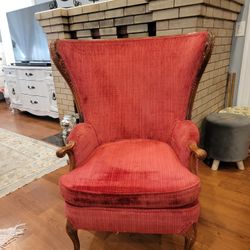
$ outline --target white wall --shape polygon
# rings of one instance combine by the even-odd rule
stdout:
[[[10,36],[8,24],[6,14],[8,12],[27,7],[34,5],[34,0],[1,0],[0,3],[0,30],[2,38],[2,43],[6,64],[8,65],[11,63],[15,62],[12,47],[11,37]]]
[[[240,81],[241,69],[242,67],[243,53],[245,42],[246,36],[241,36],[243,37],[234,37],[233,40],[231,55],[230,71],[231,73],[235,72],[236,74],[236,82],[234,100],[234,105],[239,104],[239,100],[237,100],[238,93]],[[250,25],[249,21],[248,20],[248,15],[250,0],[245,0],[245,4],[242,8],[240,15],[238,17],[237,21],[245,21],[246,23],[246,27]]]
[[[250,73],[249,69],[250,61],[250,6],[249,4],[247,23],[246,27],[246,31],[244,47],[243,53],[241,70],[240,75],[239,85],[237,99],[237,105],[240,106],[245,106],[250,107]]]

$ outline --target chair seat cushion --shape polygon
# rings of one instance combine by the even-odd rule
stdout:
[[[98,147],[92,154],[84,165],[62,176],[60,180],[60,185],[62,194],[66,202],[72,205],[82,207],[90,206],[95,207],[152,208],[172,208],[189,206],[197,200],[200,190],[200,183],[199,178],[182,165],[175,153],[169,145],[160,141],[139,139],[132,140],[123,140],[116,142],[104,144]]]

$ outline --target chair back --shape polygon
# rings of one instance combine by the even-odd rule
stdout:
[[[153,139],[167,142],[177,120],[190,119],[193,102],[199,81],[211,54],[212,42],[212,36],[206,32],[183,35],[151,38],[129,39],[99,40],[57,40],[51,46],[52,57],[57,67],[67,81],[73,93],[80,116],[84,117],[84,121],[90,123],[96,131],[100,143],[131,138],[140,138]]]

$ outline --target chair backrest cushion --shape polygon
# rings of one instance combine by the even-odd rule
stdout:
[[[209,35],[206,31],[186,35],[139,39],[126,39],[82,41],[76,40],[57,40],[54,46],[55,54],[52,50],[52,56],[56,64],[69,83],[75,97],[80,112],[84,117],[84,121],[90,123],[96,131],[100,143],[131,138],[148,138],[167,142],[170,136],[176,120],[185,120],[190,107],[190,99],[197,84],[197,76],[203,64]]]

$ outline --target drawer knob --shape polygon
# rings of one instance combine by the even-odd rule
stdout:
[[[33,76],[33,73],[28,73],[26,71],[25,75],[28,76],[26,77]]]
[[[54,92],[53,92],[52,96],[52,100],[56,100],[56,96]]]
[[[33,104],[38,104],[38,101],[34,101],[30,100],[30,103]]]
[[[12,94],[15,95],[15,90],[16,89],[12,88]]]
[[[28,89],[35,89],[35,86],[29,86],[28,84]]]

